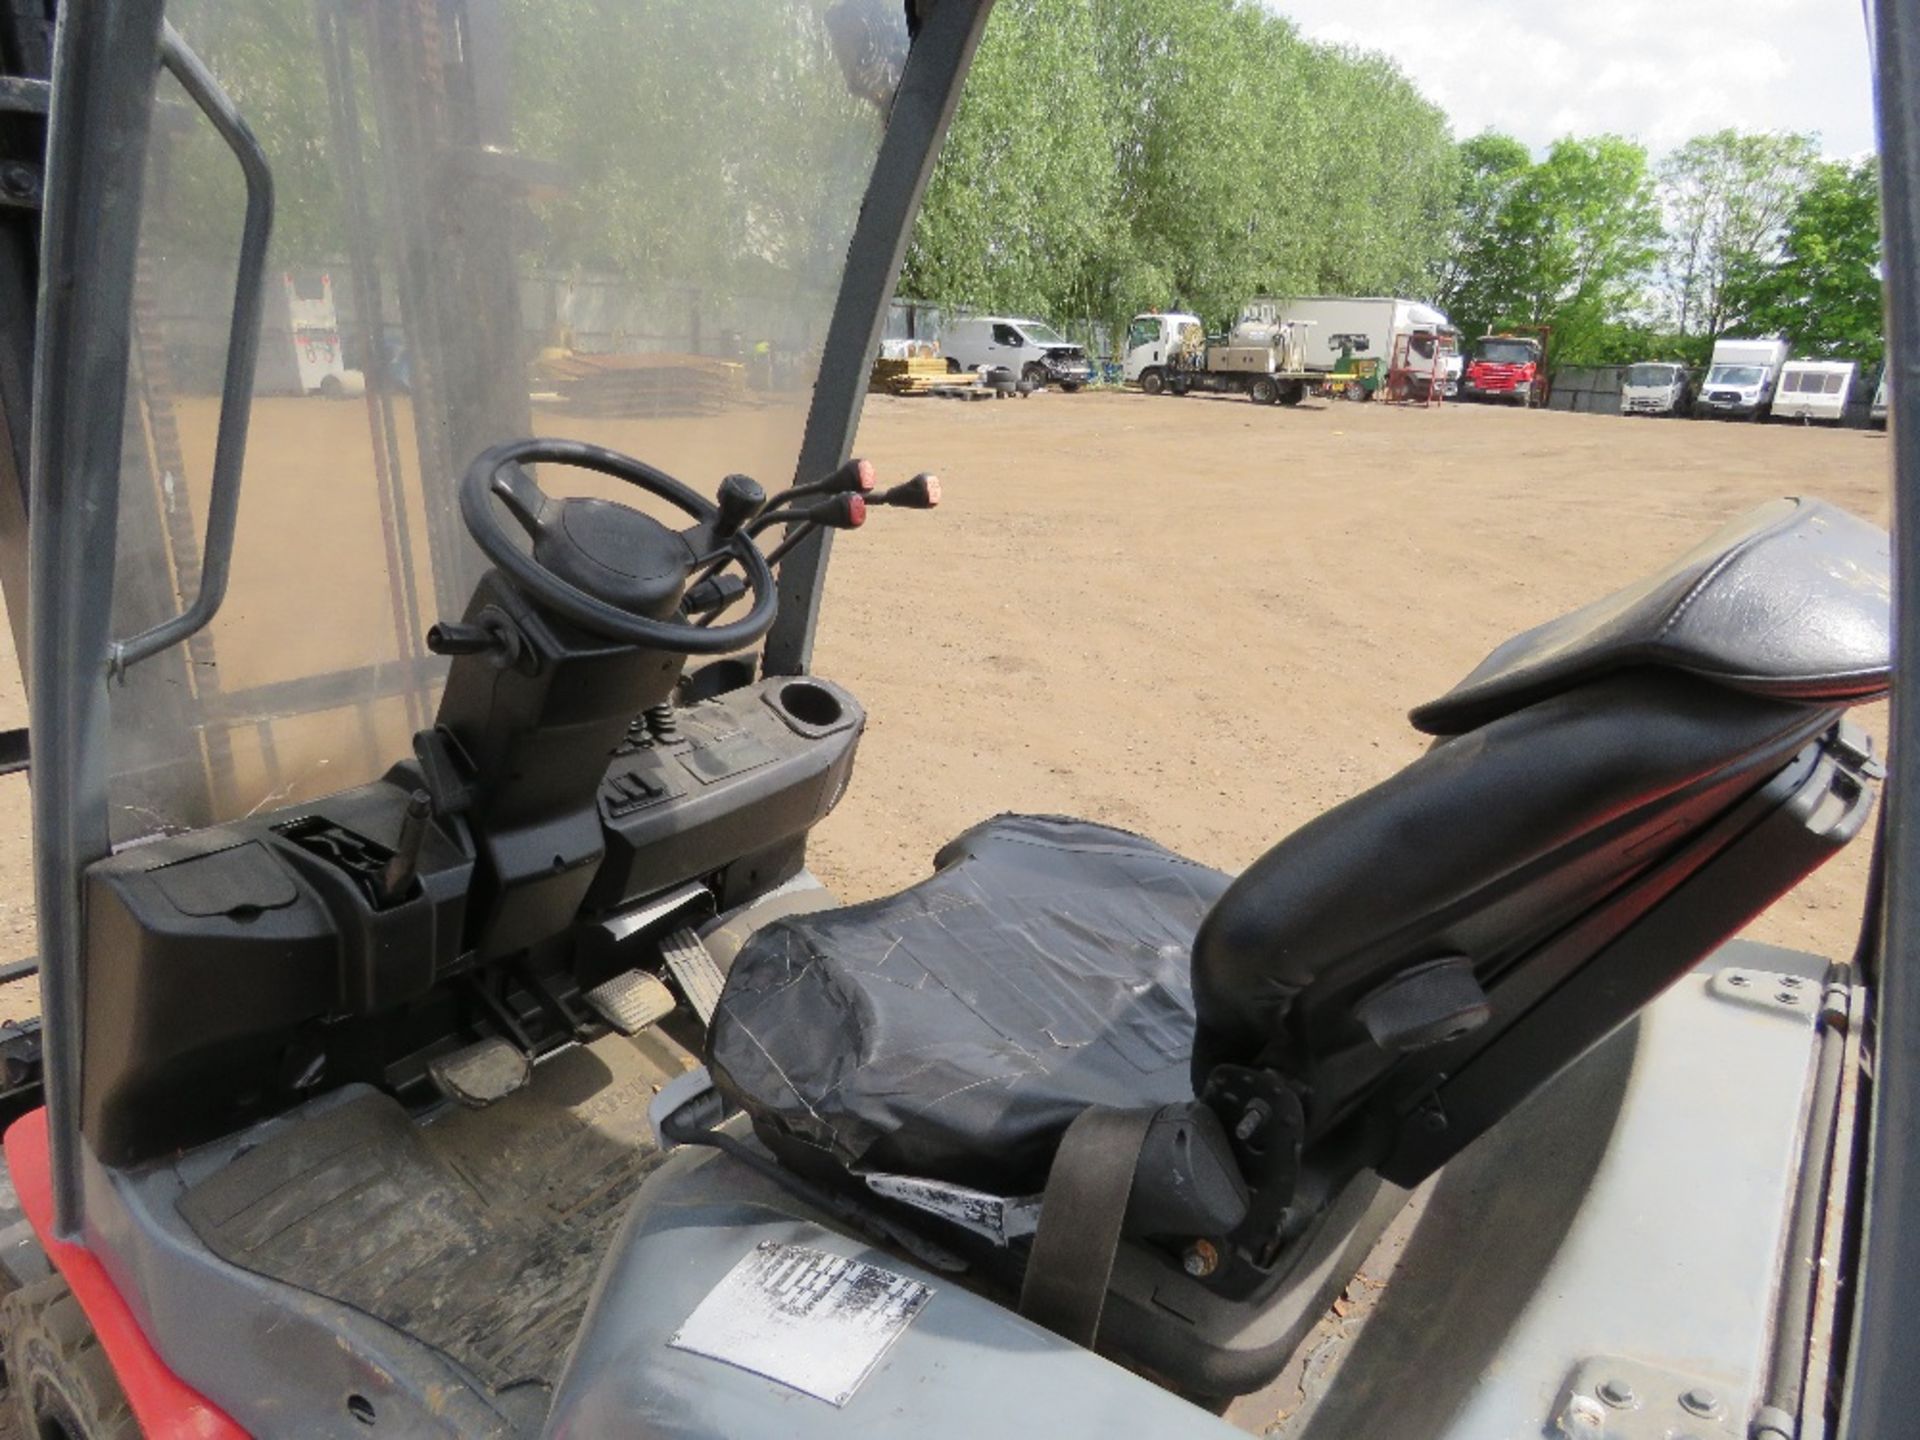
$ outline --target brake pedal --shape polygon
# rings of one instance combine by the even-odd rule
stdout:
[[[672,976],[704,1025],[710,1023],[717,1006],[726,977],[700,938],[693,930],[683,928],[668,936],[661,944],[662,956]]]
[[[677,1002],[668,987],[657,977],[638,970],[631,970],[615,976],[586,992],[584,997],[589,1006],[617,1031],[631,1037],[673,1012]]]
[[[494,1036],[432,1061],[428,1067],[429,1078],[441,1094],[471,1108],[482,1108],[508,1096],[526,1084],[532,1075],[532,1062],[525,1053],[505,1039]]]

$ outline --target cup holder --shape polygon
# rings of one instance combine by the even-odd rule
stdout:
[[[824,731],[838,725],[845,717],[845,708],[839,698],[828,688],[812,681],[796,680],[782,685],[777,692],[776,706],[795,723],[809,731]]]

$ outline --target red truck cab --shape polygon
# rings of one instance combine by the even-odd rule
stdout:
[[[1541,343],[1536,339],[1506,335],[1488,335],[1477,340],[1462,376],[1461,389],[1465,398],[1512,401],[1524,405],[1531,403],[1537,388],[1543,384]]]

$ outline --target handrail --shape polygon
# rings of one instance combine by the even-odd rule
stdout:
[[[225,598],[234,539],[263,310],[267,256],[274,210],[271,170],[266,156],[243,117],[205,64],[169,23],[162,30],[161,59],[232,151],[244,175],[247,193],[220,410],[198,593],[185,611],[130,638],[112,642],[107,663],[110,676],[119,678],[134,664],[186,640],[210,623]]]

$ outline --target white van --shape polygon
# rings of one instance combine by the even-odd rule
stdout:
[[[1771,407],[1771,418],[1782,420],[1819,421],[1838,424],[1843,416],[1856,369],[1854,362],[1791,360],[1783,366]]]
[[[1093,368],[1083,348],[1071,342],[1044,323],[1029,319],[987,316],[950,321],[944,328],[939,342],[951,370],[958,371],[1005,366],[1021,378],[1040,384],[1058,384],[1063,391],[1074,392],[1093,378]]]

